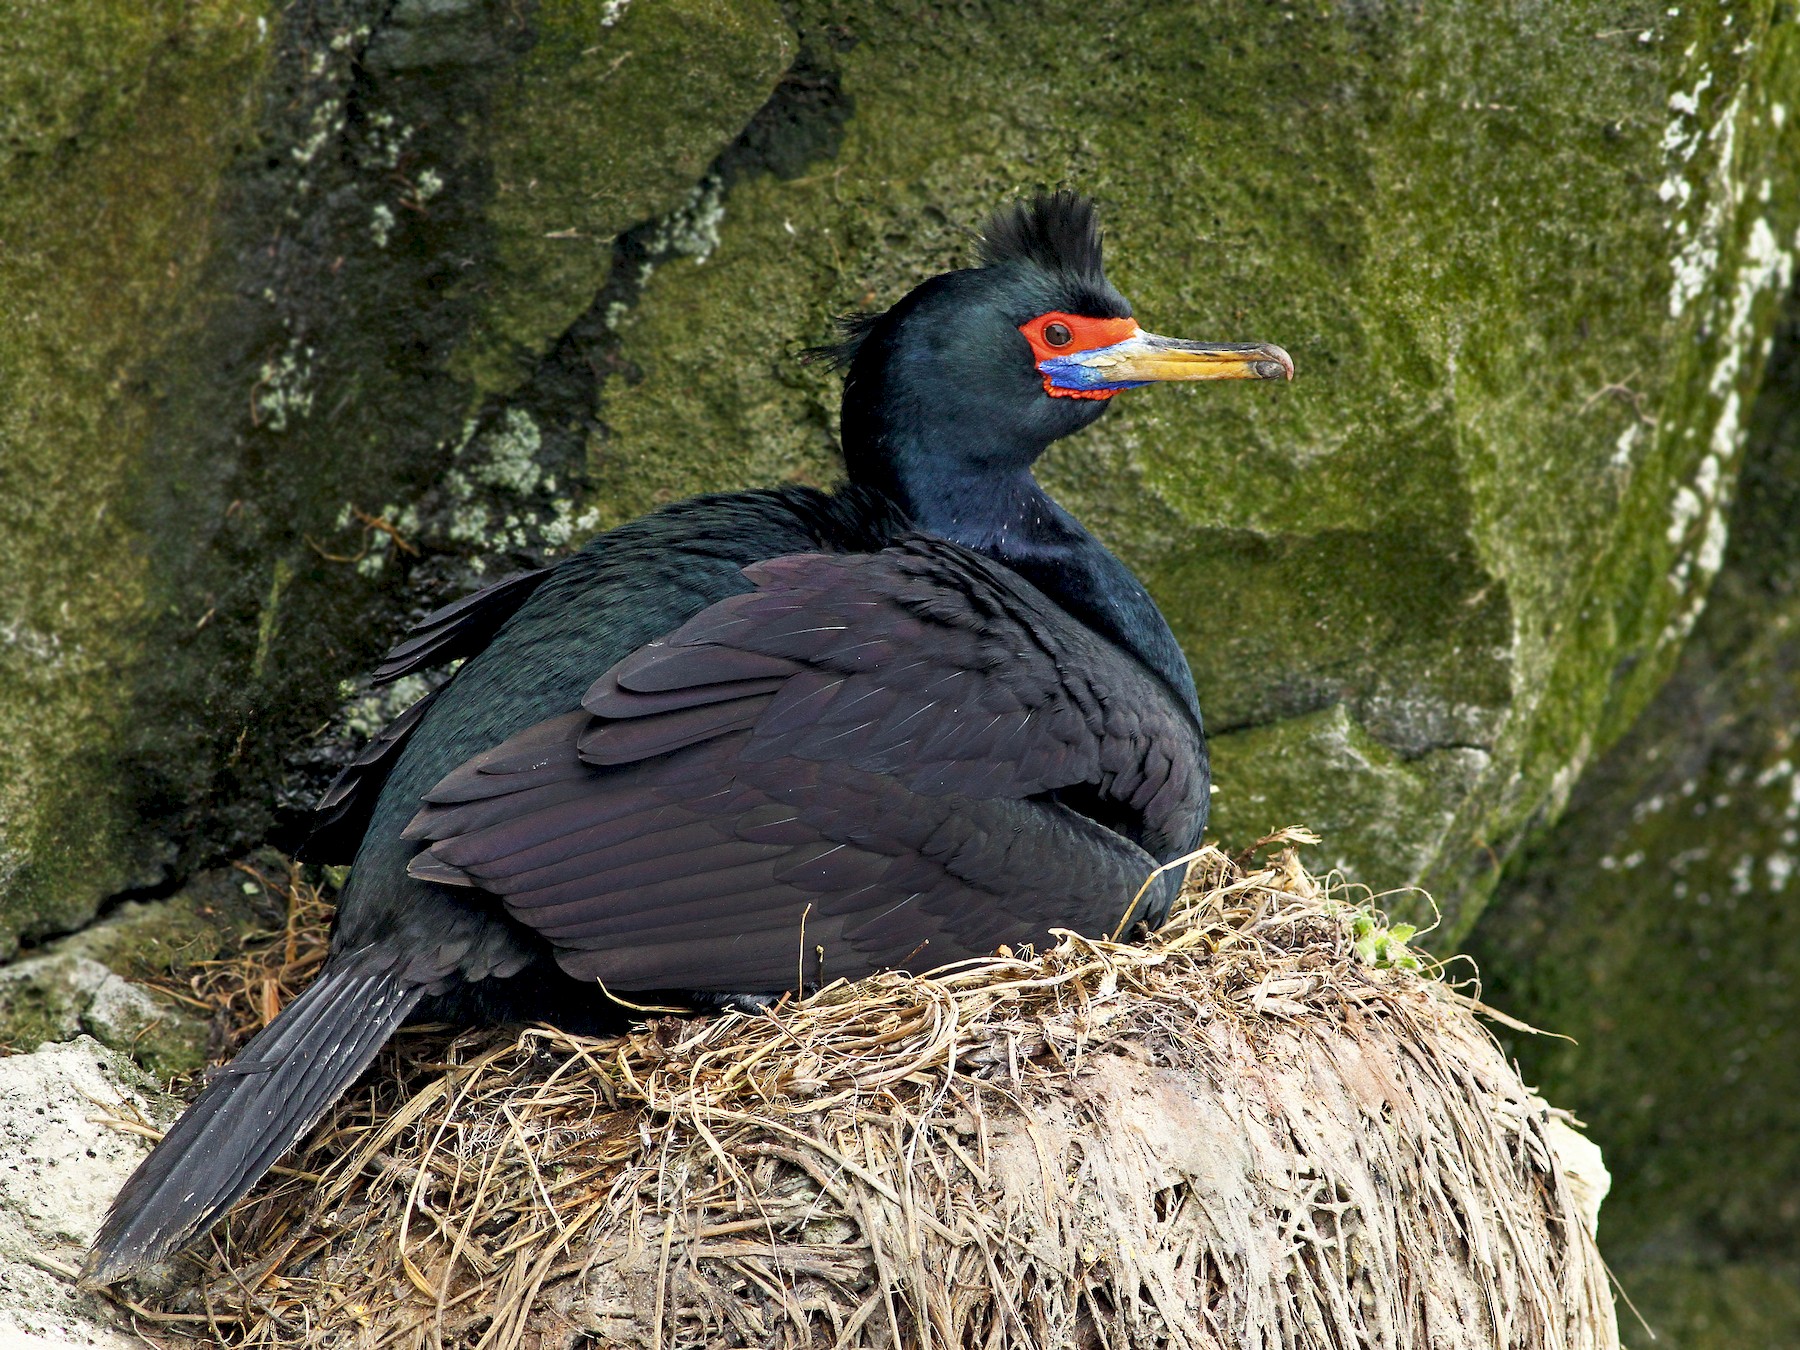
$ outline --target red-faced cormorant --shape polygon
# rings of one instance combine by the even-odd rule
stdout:
[[[697,497],[609,531],[557,566],[500,584],[428,616],[388,658],[378,680],[465,657],[454,676],[380,735],[326,795],[310,853],[355,857],[320,977],[216,1076],[124,1187],[95,1242],[86,1273],[111,1282],[162,1256],[214,1223],[324,1112],[421,1004],[473,1016],[556,1017],[613,991],[677,990],[742,999],[886,968],[932,966],[1044,940],[1053,926],[1107,934],[1154,867],[1196,848],[1207,818],[1210,776],[1190,669],[1163,618],[1136,577],[1037,485],[1031,467],[1051,443],[1096,421],[1118,391],[1151,381],[1292,377],[1280,348],[1178,341],[1145,334],[1103,272],[1098,224],[1087,200],[1059,191],[1005,209],[988,226],[977,267],[931,278],[883,314],[855,319],[827,355],[846,368],[841,431],[849,483],[832,493],[797,487]],[[1139,916],[1160,923],[1176,890],[1173,872],[1143,897]]]

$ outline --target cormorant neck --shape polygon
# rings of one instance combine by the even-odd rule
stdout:
[[[927,473],[896,473],[883,490],[901,505],[918,529],[1001,559],[1020,552],[1034,552],[1088,537],[1086,531],[1054,502],[1027,469],[987,472],[933,465]]]
[[[1069,613],[1129,653],[1162,679],[1200,722],[1200,714],[1190,668],[1164,617],[1136,576],[1039,485],[1028,468],[984,469],[955,460],[891,453],[880,458],[887,471],[870,483],[901,506],[918,529],[993,558],[1025,578]]]

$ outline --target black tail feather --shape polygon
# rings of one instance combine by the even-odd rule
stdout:
[[[112,1206],[87,1259],[84,1278],[109,1284],[154,1263],[211,1226],[314,1124],[370,1062],[420,999],[424,989],[400,978],[390,960],[367,951],[332,960],[323,974],[213,1080],[129,1179]]]

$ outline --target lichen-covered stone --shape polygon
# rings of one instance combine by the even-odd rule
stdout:
[[[122,978],[98,962],[71,954],[26,957],[0,968],[0,1045],[27,1051],[45,1043],[67,1042],[85,1034],[111,1049],[129,1055],[162,1080],[205,1067],[208,1026],[186,1014],[175,1000]]]
[[[1753,436],[1732,514],[1724,567],[1673,676],[1629,734],[1578,784],[1564,820],[1536,845],[1472,935],[1490,1002],[1573,1041],[1515,1036],[1510,1046],[1529,1078],[1587,1122],[1617,1178],[1599,1237],[1623,1286],[1665,1341],[1686,1350],[1800,1344],[1800,769],[1800,533],[1800,307],[1793,307],[1753,419]],[[1622,1321],[1628,1345],[1649,1340]]]
[[[69,1042],[84,1034],[129,1057],[162,1082],[200,1070],[206,1064],[210,1027],[204,1017],[165,990],[143,984],[148,979],[180,982],[202,966],[238,950],[248,932],[267,931],[280,922],[272,896],[261,881],[236,868],[202,874],[172,898],[121,903],[101,921],[0,968],[0,1053],[28,1051],[44,1042]]]

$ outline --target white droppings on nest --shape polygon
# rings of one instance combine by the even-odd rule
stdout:
[[[351,1095],[293,1161],[307,1176],[241,1208],[188,1300],[240,1343],[278,1347],[342,1335],[368,1344],[689,1346],[984,1347],[1401,1347],[1612,1350],[1617,1329],[1591,1229],[1605,1171],[1513,1073],[1463,996],[1416,970],[1400,929],[1386,930],[1386,968],[1359,959],[1355,932],[1376,922],[1305,874],[1291,851],[1249,873],[1209,849],[1168,926],[1139,944],[1062,935],[1054,950],[832,987],[766,1015],[654,1020],[616,1038],[585,1039],[546,1029],[404,1042],[374,1085]]]

